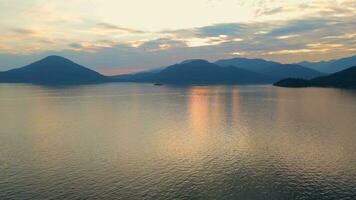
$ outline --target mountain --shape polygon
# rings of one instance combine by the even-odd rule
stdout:
[[[47,85],[87,84],[96,83],[106,82],[108,78],[94,71],[77,64],[65,58],[58,56],[50,56],[26,66],[19,68],[6,71],[0,73],[0,82],[13,83],[29,83]]]
[[[253,71],[268,76],[276,81],[287,78],[299,78],[308,79],[324,75],[326,75],[318,71],[309,68],[294,64],[283,64],[271,61],[267,61],[262,59],[255,59],[241,58],[236,58],[224,60],[220,60],[215,63],[221,66],[226,66],[231,65],[240,68]]]
[[[325,75],[325,74],[315,70],[298,65],[292,64],[279,64],[277,65],[268,67],[262,70],[261,71],[260,73],[273,77],[274,80],[280,80],[286,78],[298,78],[309,79]]]
[[[356,65],[356,55],[354,55],[354,56],[340,59],[327,61],[315,62],[308,62],[306,61],[298,63],[297,64],[310,68],[323,72],[328,73],[334,73],[348,68]]]
[[[107,77],[73,62],[65,58],[58,56],[50,56],[41,60],[20,68],[2,72],[0,72],[0,82],[13,83],[29,83],[47,85],[64,85],[87,84],[110,82],[140,82],[182,84],[261,84],[272,83],[278,80],[289,78],[309,79],[325,75],[322,73],[299,65],[291,64],[282,64],[275,62],[258,59],[237,58],[226,60],[221,60],[214,63],[199,59],[187,60],[180,63],[163,68],[159,68],[134,74],[130,74]]]
[[[239,68],[248,70],[260,73],[262,71],[260,70],[265,70],[272,66],[278,65],[281,63],[271,61],[267,61],[262,59],[251,59],[239,57],[236,57],[236,58],[220,60],[219,60],[214,63],[221,66],[234,66]]]
[[[274,84],[275,86],[288,87],[328,87],[345,88],[356,89],[356,66],[341,71],[330,75],[316,78],[310,80],[298,79],[286,79],[279,81]]]
[[[336,60],[331,60],[333,61],[327,61],[313,62],[305,61],[297,63],[295,64],[302,66],[307,67],[311,69],[317,70],[321,72],[325,72],[326,73],[324,69],[323,71],[323,68],[331,63],[332,62]],[[328,73],[332,73],[334,72],[330,72]]]
[[[116,81],[148,82],[170,83],[173,84],[256,84],[269,83],[273,80],[261,74],[232,66],[222,67],[213,63],[203,60],[196,59],[198,60],[191,60],[187,61],[167,67],[161,71],[157,73],[151,73],[147,72],[139,73],[128,75],[123,75],[115,76]]]

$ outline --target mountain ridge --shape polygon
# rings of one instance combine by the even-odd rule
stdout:
[[[139,72],[128,74],[112,76],[106,76],[99,73],[60,56],[49,56],[45,58],[20,68],[12,69],[4,72],[0,72],[0,82],[5,83],[28,83],[44,85],[65,85],[88,84],[115,82],[136,82],[180,84],[270,84],[280,80],[288,78],[301,79],[311,79],[323,76],[326,74],[295,64],[283,64],[271,61],[260,59],[237,58],[222,60],[212,63],[206,60],[200,59],[196,59],[186,60],[176,64],[154,70]],[[236,66],[239,61],[240,65]],[[247,69],[252,68],[252,70]]]
[[[269,78],[262,75],[258,73],[242,69],[237,68],[232,66],[226,67],[222,67],[213,63],[207,62],[209,61],[198,59],[193,60],[185,61],[180,63],[169,66],[157,73],[138,73],[130,75],[123,75],[115,76],[117,81],[147,82],[156,82],[178,84],[250,84],[259,84],[272,82]]]
[[[294,78],[284,79],[279,81],[273,84],[276,86],[285,87],[333,87],[337,88],[356,89],[356,66],[354,66],[332,74],[331,75],[323,76],[308,80],[302,79],[292,79]]]
[[[297,64],[313,69],[326,73],[333,73],[338,72],[356,65],[356,55],[353,56],[330,60],[329,61],[311,62],[305,61],[301,62],[295,64]]]
[[[286,78],[303,78],[307,79],[325,75],[325,74],[315,70],[302,66],[295,64],[284,64],[272,61],[269,61],[261,59],[253,59],[237,57],[235,58],[220,60],[216,61],[215,63],[221,66],[226,66],[231,65],[240,68],[252,71],[263,74],[272,78],[276,81]]]

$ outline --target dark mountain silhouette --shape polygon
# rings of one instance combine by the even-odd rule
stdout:
[[[273,66],[264,69],[260,72],[271,77],[275,80],[279,80],[285,78],[298,78],[309,79],[325,75],[325,74],[315,70],[300,66],[301,65],[287,64],[281,64]]]
[[[300,65],[313,69],[323,72],[328,73],[333,73],[349,68],[353,66],[356,66],[356,54],[355,56],[343,58],[335,60],[326,61],[316,62],[308,62],[306,61],[298,63]]]
[[[236,58],[220,60],[216,61],[215,64],[222,66],[234,66],[239,68],[248,70],[260,73],[263,70],[265,70],[273,66],[278,65],[281,63],[271,61],[267,61],[262,59],[250,59],[246,58],[236,57]]]
[[[356,66],[344,70],[327,76],[324,76],[316,78],[310,80],[298,79],[286,79],[279,81],[274,84],[275,86],[288,87],[328,87],[345,88],[356,89]]]
[[[262,60],[264,59],[259,59],[237,58],[232,58],[234,59],[220,60],[215,63],[221,66],[225,66],[230,65],[240,68],[253,71],[258,73],[263,74],[271,78],[276,81],[287,78],[299,78],[308,79],[324,75],[326,75],[318,71],[309,68],[294,64],[282,64],[277,62]]]
[[[77,64],[69,60],[59,56],[50,56],[41,60],[20,68],[7,71],[0,73],[0,82],[15,83],[29,83],[47,85],[56,85],[79,84],[84,84],[99,83],[107,81],[106,77],[94,71]]]
[[[165,68],[159,68],[134,74],[130,74],[108,77],[91,70],[62,57],[56,56],[50,56],[41,60],[21,68],[0,72],[0,82],[15,83],[29,83],[47,85],[63,85],[88,84],[108,82],[141,82],[160,83],[183,84],[262,84],[271,83],[286,78],[296,78],[309,79],[324,75],[317,71],[297,65],[288,65],[260,59],[254,59],[238,58],[218,61],[222,66],[201,59],[187,60],[182,62]],[[228,65],[230,63],[234,64],[234,66]],[[246,69],[251,67],[251,71]]]
[[[139,73],[128,75],[123,75],[115,76],[116,81],[148,82],[170,83],[173,84],[256,84],[269,83],[273,80],[261,74],[232,66],[222,67],[204,60],[195,60],[185,61],[181,63],[170,66],[157,73],[153,73],[147,72]]]

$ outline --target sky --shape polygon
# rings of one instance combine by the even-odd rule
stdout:
[[[120,74],[160,67],[180,62],[187,59],[199,58],[214,61],[219,59],[237,57],[260,58],[286,63],[293,63],[303,61],[319,61],[351,56],[356,54],[356,0],[350,0],[72,0],[68,1],[58,0],[0,0],[0,71],[22,66],[49,55],[58,55],[63,56],[85,66],[105,74]]]

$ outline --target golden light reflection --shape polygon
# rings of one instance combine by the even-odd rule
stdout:
[[[194,133],[205,133],[209,131],[211,127],[217,127],[223,122],[226,117],[225,108],[226,98],[225,87],[221,86],[209,87],[201,87],[197,86],[190,89],[188,98],[189,104],[188,103],[189,108],[188,113],[189,113],[188,120],[190,124],[191,128]]]
[[[167,134],[161,137],[160,146],[162,149],[160,151],[170,158],[176,159],[193,157],[198,154],[205,153],[213,148],[220,142],[221,133],[226,127],[226,123],[232,123],[230,125],[231,129],[226,129],[231,133],[235,133],[241,131],[237,127],[236,123],[239,118],[239,107],[240,99],[238,89],[234,89],[230,93],[225,86],[203,87],[205,86],[195,86],[190,88],[187,98],[188,102],[187,119],[187,129],[182,130],[178,129]],[[248,139],[245,135],[241,135],[239,145],[243,146],[243,148],[247,148],[248,144]],[[186,127],[182,123],[179,127]],[[230,115],[234,118],[231,122]]]
[[[240,114],[240,97],[239,90],[237,88],[233,88],[232,91],[232,100],[231,109],[233,122],[233,126],[232,126],[234,129],[238,127],[240,122],[239,120]]]
[[[209,113],[209,97],[205,95],[207,95],[209,90],[208,88],[200,87],[192,87],[189,92],[189,118],[188,120],[194,133],[203,133],[207,131],[208,129],[209,121],[208,123]]]

